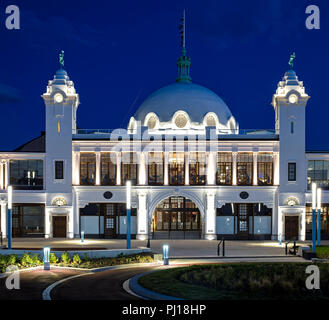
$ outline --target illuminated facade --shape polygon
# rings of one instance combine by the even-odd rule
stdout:
[[[175,83],[157,90],[144,101],[130,120],[127,129],[105,130],[77,129],[77,111],[79,104],[79,97],[66,71],[61,68],[49,82],[46,91],[42,96],[46,110],[46,133],[11,152],[0,152],[0,180],[1,232],[6,236],[7,185],[13,185],[13,236],[65,237],[69,238],[80,237],[81,231],[88,237],[120,238],[126,235],[125,182],[132,181],[132,233],[138,239],[145,239],[149,236],[156,239],[254,239],[297,239],[304,240],[310,236],[311,217],[309,206],[311,199],[309,184],[314,180],[323,190],[323,203],[329,203],[329,195],[325,190],[329,190],[329,153],[314,153],[305,151],[305,108],[309,98],[302,83],[293,70],[286,71],[273,96],[272,102],[275,112],[275,130],[242,130],[225,103],[217,94],[202,86],[192,83],[190,75],[190,61],[184,46],[182,55],[178,60],[178,76]],[[328,237],[328,205],[323,205],[323,238]]]

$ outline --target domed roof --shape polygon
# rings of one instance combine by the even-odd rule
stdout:
[[[143,122],[147,114],[151,112],[155,113],[158,117],[160,121],[165,122],[170,121],[175,112],[179,110],[185,111],[190,117],[191,121],[198,122],[202,122],[204,117],[208,112],[212,112],[216,114],[220,123],[225,125],[232,115],[226,103],[216,94],[212,91],[200,85],[192,83],[177,82],[173,84],[163,87],[151,94],[141,105],[134,115],[135,120]]]

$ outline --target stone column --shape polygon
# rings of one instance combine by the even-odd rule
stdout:
[[[147,200],[147,191],[143,190],[138,190],[137,192],[138,200],[137,221],[137,230],[136,239],[141,240],[145,240],[147,239],[149,230],[148,229],[148,221],[147,204],[146,206]]]
[[[117,154],[117,158],[116,175],[116,185],[121,185],[121,154],[119,151]]]
[[[5,188],[6,190],[10,182],[10,171],[9,160],[6,160],[6,164],[5,165],[6,169],[5,173],[6,171],[5,176],[6,174],[5,179]]]
[[[237,154],[239,153],[235,152],[232,152],[232,163],[233,161],[232,166],[232,185],[236,186],[237,184]]]
[[[46,207],[45,210],[45,237],[46,239],[51,238],[51,222],[50,209]]]
[[[73,174],[72,180],[74,185],[79,185],[80,183],[80,153],[79,151],[75,151],[74,154],[73,166],[72,171],[72,176]]]
[[[74,189],[73,195],[74,193],[73,211],[74,209],[74,236],[75,238],[79,238],[80,236],[80,216],[79,199],[79,192],[75,190]]]
[[[168,170],[169,162],[169,152],[164,152],[164,185],[169,185],[169,174]]]
[[[273,184],[275,185],[279,185],[280,176],[279,167],[279,154],[278,152],[274,152],[273,155]]]
[[[1,209],[1,230],[3,238],[5,238],[7,235],[7,205],[6,201],[0,201]]]
[[[72,239],[74,238],[74,207],[72,206],[69,210],[68,218],[67,220],[68,224],[67,233],[67,238]]]
[[[208,153],[207,170],[207,185],[215,185],[216,183],[216,164],[217,166],[216,159],[216,152],[211,151],[211,152]]]
[[[189,161],[190,155],[189,157],[189,152],[185,152],[184,156],[185,164],[185,185],[189,185]]]
[[[145,154],[144,152],[140,152],[138,156],[139,163],[138,164],[138,184],[141,185],[145,185],[147,180],[146,177],[147,168],[145,158]]]
[[[216,230],[216,220],[215,199],[215,191],[213,190],[208,190],[206,193],[206,201],[207,207],[206,205],[205,220],[205,233],[204,238],[208,240],[213,240],[217,239]]]
[[[258,175],[257,160],[258,152],[253,152],[253,185],[256,186],[258,185]]]
[[[278,207],[278,232],[277,236],[279,237],[281,233],[282,241],[285,240],[285,236],[283,232],[283,224],[284,216],[282,210],[282,208],[280,207]]]
[[[96,185],[100,185],[101,183],[100,184],[101,178],[101,154],[98,150],[95,154],[96,154],[96,172],[95,183]]]
[[[300,214],[299,221],[299,240],[301,241],[305,241],[306,237],[306,211],[305,206],[302,210],[302,213]]]
[[[4,189],[4,186],[3,179],[4,181],[3,177],[4,179],[3,174],[3,163],[1,159],[0,161],[0,190],[3,189]]]

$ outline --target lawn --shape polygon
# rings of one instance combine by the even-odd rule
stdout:
[[[316,250],[317,258],[324,259],[329,259],[329,246],[318,246],[317,248],[316,246]]]
[[[232,264],[207,265],[175,268],[154,272],[144,276],[139,279],[139,283],[146,288],[167,295],[186,299],[203,300],[239,300],[243,299],[252,300],[273,300],[282,299],[286,300],[323,299],[329,299],[329,264],[323,263],[318,265],[320,269],[320,280],[321,278],[320,290],[308,290],[305,286],[305,281],[308,275],[304,272],[308,264],[302,263],[238,263]]]

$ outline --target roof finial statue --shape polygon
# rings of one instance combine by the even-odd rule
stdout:
[[[182,49],[182,54],[178,59],[177,63],[178,69],[178,76],[176,80],[178,82],[182,82],[189,83],[191,82],[190,71],[191,62],[190,57],[186,56],[185,37],[185,11],[184,9],[182,17],[180,20],[179,30],[180,36],[180,46]]]
[[[64,52],[62,49],[61,52],[59,55],[59,62],[61,66],[61,68],[64,68]]]
[[[184,9],[182,18],[179,20],[181,21],[179,27],[180,33],[179,31],[180,35],[180,45],[184,50],[185,48],[185,9]]]
[[[289,64],[291,69],[293,69],[294,59],[296,58],[295,51],[294,53],[290,55],[290,58],[288,64]]]

